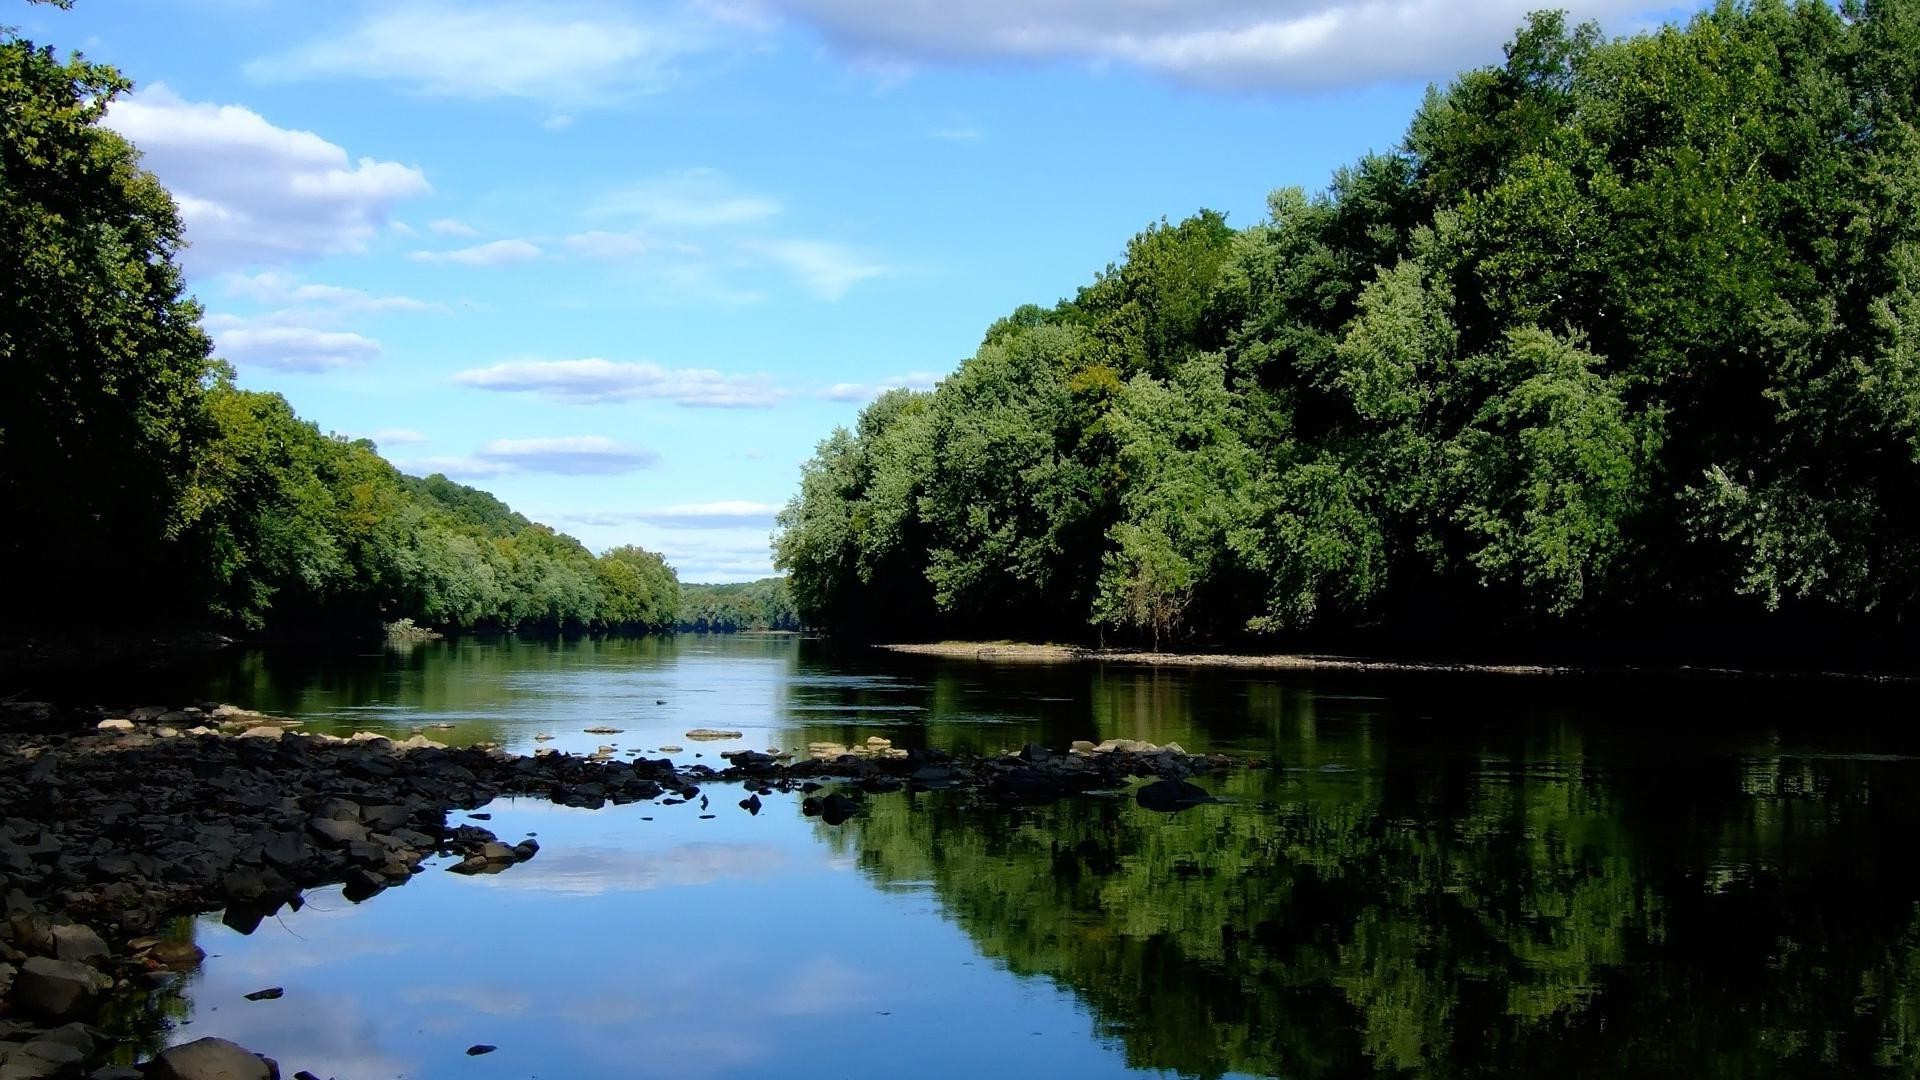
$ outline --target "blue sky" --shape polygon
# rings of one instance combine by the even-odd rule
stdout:
[[[79,0],[72,11],[15,6],[8,16],[28,38],[118,65],[139,87],[109,114],[180,201],[191,245],[185,261],[219,349],[248,388],[278,391],[325,430],[372,437],[407,472],[443,471],[600,548],[635,542],[665,553],[686,580],[741,580],[768,574],[767,535],[815,443],[887,385],[927,386],[971,353],[988,323],[1020,304],[1070,296],[1149,222],[1209,207],[1250,225],[1276,186],[1321,187],[1335,167],[1396,142],[1429,81],[1495,59],[1533,0],[948,0],[709,0],[684,3],[216,0]],[[1620,33],[1662,16],[1636,0],[1591,0],[1566,6]]]

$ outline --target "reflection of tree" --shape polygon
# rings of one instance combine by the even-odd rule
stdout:
[[[191,1019],[194,1008],[188,989],[199,977],[198,969],[176,973],[160,973],[148,979],[133,979],[126,988],[118,988],[104,1001],[96,1024],[106,1038],[101,1045],[112,1047],[107,1063],[126,1067],[152,1056],[169,1044],[169,1034],[178,1023]],[[197,927],[197,918],[181,917],[169,921],[158,936],[167,941],[192,945]]]
[[[1082,800],[1013,813],[957,798],[878,798],[836,837],[878,882],[932,881],[948,912],[988,954],[1021,975],[1046,975],[1078,993],[1135,1066],[1211,1076],[1229,1072],[1320,1076],[1369,1069],[1437,1074],[1643,1074],[1744,1076],[1920,1066],[1920,877],[1888,858],[1916,806],[1884,764],[1805,762],[1691,776],[1692,790],[1661,776],[1626,790],[1583,763],[1579,747],[1549,734],[1533,757],[1485,754],[1411,770],[1382,759],[1351,773],[1234,774],[1217,787],[1229,801],[1165,818],[1119,800]]]

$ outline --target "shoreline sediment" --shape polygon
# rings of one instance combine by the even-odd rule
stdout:
[[[1437,674],[1545,677],[1643,676],[1829,680],[1845,682],[1901,684],[1920,681],[1920,675],[1898,672],[1774,669],[1694,665],[1632,665],[1515,663],[1377,658],[1305,653],[1248,654],[1158,652],[1051,644],[949,641],[930,643],[878,644],[872,648],[896,654],[1003,664],[1063,665],[1092,663],[1150,667],[1308,673]]]

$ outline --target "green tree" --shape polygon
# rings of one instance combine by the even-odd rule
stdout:
[[[166,190],[139,166],[136,150],[99,121],[129,83],[112,68],[80,60],[56,61],[52,51],[7,33],[0,37],[0,518],[10,523],[0,544],[18,611],[40,620],[91,619],[132,602],[176,600],[177,537],[191,523],[181,501],[210,428],[201,402],[211,349],[174,259],[182,246],[180,219]]]

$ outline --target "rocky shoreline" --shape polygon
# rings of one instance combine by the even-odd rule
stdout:
[[[299,733],[294,723],[212,703],[111,713],[0,702],[0,1044],[0,1080],[87,1076],[95,1080],[241,1080],[279,1076],[278,1065],[216,1038],[172,1047],[142,1065],[108,1063],[130,1056],[100,1020],[115,996],[145,994],[199,964],[200,951],[161,932],[171,918],[215,910],[242,933],[283,908],[299,909],[306,890],[338,884],[354,903],[404,883],[438,855],[460,873],[498,873],[538,855],[532,838],[510,846],[476,823],[449,824],[449,813],[474,810],[501,796],[528,796],[576,807],[701,798],[701,785],[724,782],[745,788],[740,808],[758,814],[761,794],[804,792],[803,811],[833,825],[851,819],[869,793],[959,789],[1003,803],[1038,802],[1150,780],[1133,794],[1143,807],[1174,812],[1209,798],[1189,777],[1256,763],[1121,740],[1058,752],[1036,746],[999,757],[956,757],[933,750],[896,748],[879,739],[854,748],[818,743],[806,759],[748,750],[725,753],[723,767],[539,750],[528,757],[489,747],[447,748],[419,735],[399,742],[365,732],[348,738]]]

